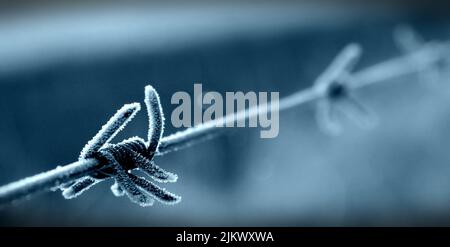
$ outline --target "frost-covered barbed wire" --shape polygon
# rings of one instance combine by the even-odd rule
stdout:
[[[420,43],[420,46],[411,45],[412,30],[404,29],[396,32],[395,37],[407,53],[356,72],[351,72],[363,52],[358,44],[349,44],[337,55],[321,75],[317,78],[312,87],[299,91],[276,102],[261,104],[245,110],[163,137],[164,118],[157,93],[150,85],[145,88],[145,102],[149,118],[149,129],[147,142],[137,136],[115,144],[109,144],[112,139],[134,116],[140,109],[140,103],[126,104],[106,123],[98,133],[82,150],[79,160],[73,163],[8,184],[0,188],[0,204],[4,204],[28,197],[39,192],[61,189],[65,198],[74,198],[97,183],[108,178],[116,180],[111,188],[114,195],[119,196],[126,194],[132,201],[142,206],[152,205],[154,199],[168,203],[177,203],[180,197],[168,192],[149,181],[129,172],[134,169],[141,169],[157,182],[174,182],[178,179],[176,175],[165,171],[154,164],[152,160],[154,156],[159,156],[188,147],[198,142],[211,138],[224,129],[217,127],[278,109],[281,111],[316,100],[316,116],[319,127],[325,132],[334,135],[339,134],[341,129],[338,117],[341,113],[362,127],[367,127],[376,123],[374,115],[359,102],[352,94],[353,90],[412,73],[421,73],[437,69],[443,61],[449,63],[450,44],[443,42]],[[278,108],[269,107],[273,103],[278,104]]]

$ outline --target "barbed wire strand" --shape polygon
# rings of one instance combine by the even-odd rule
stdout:
[[[52,190],[63,184],[73,181],[89,174],[100,168],[99,162],[94,159],[84,159],[63,166],[59,166],[52,170],[19,180],[0,187],[0,205],[3,205],[29,198],[38,193]],[[383,82],[406,75],[420,72],[417,67],[410,63],[417,57],[422,58],[421,65],[425,67],[436,63],[442,56],[441,52],[445,49],[449,48],[447,43],[441,43],[440,47],[435,44],[431,46],[424,45],[421,49],[409,54],[400,56],[368,67],[350,75],[352,79],[348,86],[352,90],[368,86],[376,83]],[[266,106],[260,104],[242,111],[183,130],[162,138],[156,155],[161,156],[171,152],[179,150],[214,137],[220,130],[227,129],[216,126],[225,126],[229,123],[233,123],[240,120],[244,120],[262,114],[266,114],[271,112],[271,108],[267,106],[270,102],[265,104]],[[311,102],[324,97],[326,92],[322,90],[317,90],[317,87],[312,86],[306,89],[301,90],[289,96],[282,98],[279,102],[279,111],[285,110]]]

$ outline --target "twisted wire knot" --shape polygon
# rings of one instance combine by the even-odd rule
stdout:
[[[116,144],[109,143],[117,133],[121,131],[125,126],[137,113],[140,109],[140,103],[126,104],[120,109],[116,113],[86,145],[81,152],[79,159],[84,159],[93,158],[99,161],[100,167],[94,172],[88,176],[83,177],[75,181],[60,186],[63,196],[67,199],[75,198],[96,184],[109,178],[114,179],[115,183],[111,186],[111,190],[115,196],[120,196],[127,195],[131,201],[142,206],[148,206],[153,205],[154,199],[167,204],[173,204],[178,202],[182,198],[169,192],[143,177],[139,177],[130,172],[137,169],[140,170],[157,182],[175,182],[178,177],[174,174],[166,171],[155,164],[152,160],[158,149],[159,143],[163,135],[164,121],[163,113],[158,94],[150,85],[145,88],[145,102],[147,109],[149,120],[148,142],[139,137],[133,137]]]

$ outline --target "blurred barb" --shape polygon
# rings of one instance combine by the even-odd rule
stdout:
[[[342,129],[338,117],[340,112],[345,115],[359,126],[364,128],[374,126],[375,119],[372,115],[369,110],[364,107],[351,93],[348,85],[351,81],[350,73],[361,56],[362,52],[362,48],[356,44],[350,44],[339,53],[329,66],[315,82],[314,87],[318,90],[324,92],[325,97],[319,99],[316,105],[316,117],[317,123],[320,129],[327,134],[334,136],[340,134]]]
[[[432,46],[439,45],[433,42],[426,42],[411,26],[403,24],[397,27],[394,31],[394,40],[396,44],[401,51],[406,54],[412,53],[417,50],[420,50],[421,47],[428,46]],[[424,63],[427,59],[426,54],[423,55],[414,57],[415,58],[410,61],[414,67],[416,65],[417,70],[421,72],[418,76],[420,81],[428,85],[438,83],[441,76],[440,73],[441,73],[439,65],[440,60],[433,63]]]
[[[78,161],[63,167],[58,167],[53,170],[46,172],[11,183],[0,188],[0,203],[3,204],[7,203],[28,197],[39,192],[46,191],[56,188],[62,184],[70,182],[79,178],[90,174],[99,168],[98,162],[94,159],[87,159]],[[426,58],[423,62],[424,65],[433,63],[441,58],[442,54],[448,53],[449,45],[443,42],[441,45],[432,47],[426,46],[409,54],[380,63],[367,68],[353,74],[347,71],[349,82],[346,90],[351,90],[411,73],[417,72],[416,68],[408,62],[418,56],[422,56]],[[216,128],[217,121],[225,122],[230,121],[236,121],[236,118],[247,118],[260,113],[257,109],[251,108],[237,113],[232,116],[228,115],[223,118],[208,122],[173,134],[165,137],[160,140],[158,153],[155,155],[161,155],[187,147],[199,141],[212,137],[220,130],[224,130],[226,128]],[[358,48],[352,45],[345,49],[341,56],[337,57],[331,67],[333,72],[331,77],[327,71],[321,78],[329,78],[325,81],[328,86],[318,91],[317,84],[305,90],[300,91],[280,100],[279,105],[279,111],[284,110],[310,102],[319,99],[330,97],[330,82],[339,77],[343,70],[350,68],[358,56]],[[250,114],[244,114],[247,110]],[[271,109],[266,106],[265,109]]]
[[[61,167],[59,166],[52,170],[45,172],[11,183],[0,188],[0,204],[4,204],[16,201],[25,198],[29,198],[30,196],[40,192],[48,191],[61,185],[82,177],[98,169],[98,162],[94,159],[88,159],[75,162]]]

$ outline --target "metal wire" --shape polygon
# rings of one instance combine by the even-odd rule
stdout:
[[[6,204],[30,197],[35,194],[51,190],[62,184],[70,182],[87,175],[98,169],[100,165],[98,161],[94,159],[87,159],[74,162],[63,166],[59,166],[55,169],[19,180],[6,185],[0,188],[0,204]],[[409,54],[400,56],[366,68],[350,75],[352,79],[349,85],[349,89],[353,90],[371,85],[376,83],[383,82],[409,74],[419,72],[418,67],[411,64],[411,61],[417,60],[417,57],[421,58],[421,66],[427,66],[432,65],[442,58],[442,53],[449,48],[447,43],[441,43],[441,46],[429,46],[425,45],[420,49]],[[244,119],[244,120],[259,114],[264,114],[271,111],[269,107],[263,107],[263,111],[257,109],[260,105],[236,113],[183,130],[162,138],[159,145],[158,156],[162,155],[188,147],[202,141],[215,137],[217,133],[226,128],[215,127],[219,124],[224,127],[228,123]],[[322,90],[317,90],[317,87],[311,86],[311,87],[297,92],[280,100],[279,103],[279,111],[285,110],[311,102],[324,97],[326,92]]]

